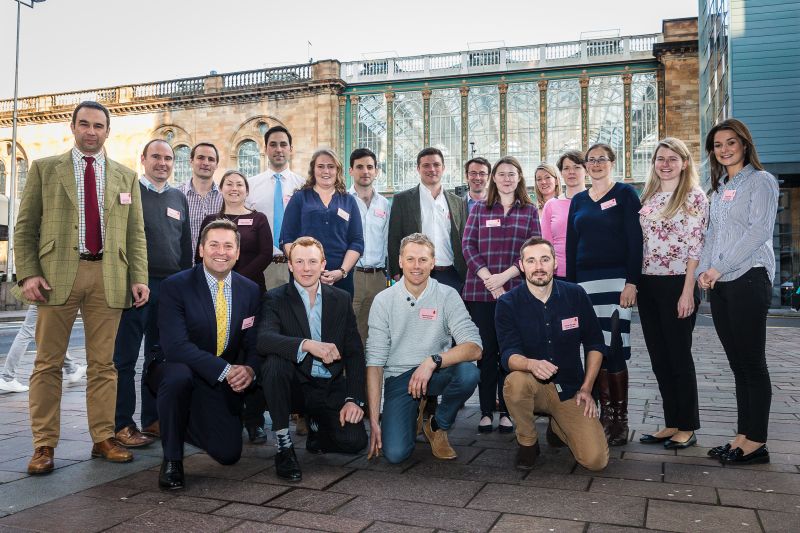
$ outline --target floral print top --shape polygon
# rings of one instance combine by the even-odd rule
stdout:
[[[671,198],[672,192],[656,193],[644,203],[639,213],[643,236],[643,256],[642,273],[646,275],[682,275],[686,273],[688,259],[700,260],[709,211],[709,201],[705,194],[697,187],[689,192],[686,206],[678,211],[672,218],[665,219],[661,214]]]

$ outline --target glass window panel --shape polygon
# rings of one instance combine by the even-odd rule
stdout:
[[[539,113],[540,95],[537,83],[515,83],[509,85],[507,96],[507,138],[508,154],[517,158],[521,163],[526,181],[532,182],[534,170],[541,160],[540,145],[540,117]]]
[[[21,198],[26,183],[28,167],[27,160],[23,159],[17,159],[17,166],[16,170],[17,174],[17,186],[16,197]]]
[[[624,132],[624,89],[622,80],[620,76],[607,76],[603,77],[591,77],[588,92],[588,143],[590,147],[593,143],[601,142],[610,145],[616,154],[616,161],[614,171],[616,179],[620,179],[625,176],[624,159],[624,149],[625,145]]]
[[[582,150],[581,121],[581,102],[580,83],[578,79],[565,79],[563,80],[551,80],[548,85],[547,96],[547,161],[553,163],[567,150]]]
[[[5,163],[0,159],[0,194],[6,194],[6,174]]]
[[[260,173],[260,156],[257,144],[254,140],[245,140],[239,144],[237,152],[237,169],[246,177],[250,177]]]
[[[191,151],[189,147],[185,145],[181,145],[174,148],[174,154],[173,181],[176,186],[182,185],[182,184],[191,179],[190,155]]]
[[[492,86],[485,86],[471,87],[468,96],[468,120],[469,124],[468,135],[469,146],[468,151],[471,157],[476,156],[481,156],[493,162],[500,158],[500,127],[499,104],[499,91],[497,85]]]
[[[649,171],[652,154],[658,141],[658,102],[656,77],[654,73],[636,74],[632,78],[631,93],[631,126],[632,176],[636,182],[645,181]]]
[[[460,96],[458,89],[432,90],[430,102],[430,140],[431,146],[439,149],[443,152],[445,161],[445,173],[443,177],[443,184],[445,188],[452,188],[462,183],[463,179],[461,152],[461,136],[462,130],[461,119]]]
[[[360,96],[358,107],[358,114],[357,131],[353,133],[355,140],[355,148],[367,148],[376,154],[380,171],[375,183],[377,190],[386,190],[387,186],[386,166],[387,154],[387,124],[385,99],[383,94]]]
[[[401,191],[415,185],[419,182],[418,174],[416,170],[416,156],[423,146],[423,104],[421,92],[401,92],[396,94],[394,102],[393,113],[394,130],[393,135],[393,170],[392,183],[394,191]]]

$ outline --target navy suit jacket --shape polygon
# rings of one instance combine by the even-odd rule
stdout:
[[[212,297],[201,263],[190,269],[174,274],[162,282],[160,289],[159,319],[160,343],[165,361],[184,363],[210,385],[216,384],[227,363],[251,366],[257,374],[261,360],[256,351],[256,324],[260,310],[260,290],[255,283],[235,272],[231,272],[232,304],[229,339],[225,350],[220,357],[216,357],[216,317]]]

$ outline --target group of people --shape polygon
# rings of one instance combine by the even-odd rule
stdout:
[[[29,384],[34,453],[27,472],[40,475],[52,471],[60,426],[61,374],[72,325],[80,309],[86,333],[87,411],[94,455],[116,463],[133,460],[132,449],[161,439],[164,454],[158,483],[164,489],[184,487],[183,443],[195,444],[223,465],[237,462],[242,452],[244,426],[250,442],[265,442],[265,410],[269,410],[277,447],[276,476],[292,481],[303,478],[289,429],[290,415],[300,412],[308,423],[307,452],[381,454],[392,464],[408,459],[421,432],[438,459],[456,458],[447,434],[464,402],[478,389],[481,413],[478,432],[496,431],[517,434],[517,467],[531,469],[540,454],[534,414],[549,414],[548,444],[569,447],[578,463],[591,470],[604,469],[612,446],[628,442],[627,400],[631,307],[639,305],[643,331],[664,404],[665,428],[639,440],[680,449],[695,444],[699,419],[691,344],[699,287],[710,290],[714,322],[736,378],[739,419],[736,439],[708,452],[724,462],[768,462],[766,443],[770,387],[764,354],[767,311],[774,267],[770,238],[777,205],[777,182],[762,169],[747,127],[732,118],[715,126],[707,140],[712,176],[711,202],[700,189],[692,157],[683,142],[669,137],[659,142],[641,200],[632,186],[613,180],[615,152],[605,143],[564,154],[555,166],[543,163],[535,171],[535,193],[531,199],[520,163],[514,157],[470,159],[463,170],[470,190],[462,198],[444,189],[445,158],[438,148],[423,148],[416,157],[420,183],[388,200],[374,189],[380,163],[372,151],[359,147],[349,157],[350,189],[346,189],[343,164],[335,152],[323,148],[312,154],[306,179],[291,171],[292,136],[278,125],[265,132],[268,171],[249,178],[231,169],[215,184],[219,154],[214,144],[201,142],[190,151],[191,179],[179,187],[169,185],[175,155],[167,141],[152,139],[142,150],[143,177],[106,157],[103,145],[110,131],[110,113],[95,101],[77,105],[70,121],[76,144],[69,153],[33,162],[21,202],[15,234],[19,298],[38,307],[36,360]],[[135,424],[135,367],[144,340],[140,425]]]

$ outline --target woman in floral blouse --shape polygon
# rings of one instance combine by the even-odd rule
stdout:
[[[652,159],[652,168],[641,198],[640,220],[643,236],[643,265],[638,290],[638,304],[643,333],[662,398],[665,422],[664,427],[655,434],[643,434],[639,441],[646,444],[662,443],[666,449],[685,448],[696,444],[695,430],[699,429],[698,394],[691,348],[698,300],[695,294],[695,271],[700,260],[709,206],[708,199],[698,185],[698,176],[689,150],[680,139],[666,137],[658,145]]]

